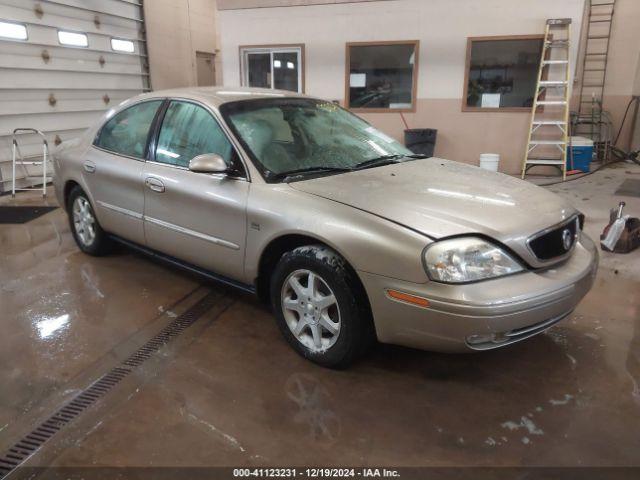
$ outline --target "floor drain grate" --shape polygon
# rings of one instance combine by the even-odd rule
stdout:
[[[76,396],[14,445],[0,458],[0,479],[7,475],[30,457],[46,442],[66,425],[72,421],[107,393],[136,368],[146,361],[163,346],[173,338],[179,335],[215,305],[219,299],[219,294],[209,293],[189,309],[175,319],[166,327],[129,357],[119,366],[113,368]]]

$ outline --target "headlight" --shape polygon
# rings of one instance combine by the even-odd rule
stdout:
[[[499,247],[477,237],[462,237],[453,239],[436,242],[427,247],[424,254],[424,260],[428,275],[432,280],[447,283],[461,283],[477,281],[515,273],[523,270],[522,266],[511,256]]]

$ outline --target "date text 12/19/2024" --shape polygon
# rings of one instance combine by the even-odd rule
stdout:
[[[400,474],[397,470],[382,468],[306,468],[299,469],[292,468],[242,468],[233,470],[233,477],[236,478],[399,478]]]

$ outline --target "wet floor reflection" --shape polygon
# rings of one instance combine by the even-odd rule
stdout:
[[[287,380],[285,388],[287,397],[295,404],[297,411],[293,417],[293,421],[308,429],[308,437],[316,443],[324,446],[332,444],[340,437],[341,429],[341,423],[340,419],[333,409],[331,396],[320,380],[312,374],[294,373]]]
[[[152,459],[153,465],[451,465],[640,465],[640,410],[629,375],[636,360],[638,317],[625,316],[630,307],[637,309],[638,299],[627,294],[639,285],[621,282],[613,284],[601,278],[595,292],[568,320],[543,335],[506,349],[470,355],[444,355],[390,346],[377,346],[368,357],[347,371],[321,369],[298,357],[283,341],[268,311],[252,300],[239,296],[232,307],[185,342],[186,346],[166,357],[156,371],[145,371],[136,394],[121,403],[95,431],[80,440],[81,446],[65,452],[56,462],[60,465],[79,465],[98,455],[108,464],[146,464]],[[137,448],[124,451],[115,439],[123,436]],[[618,306],[602,310],[602,298],[618,299]]]
[[[57,332],[59,330],[63,329],[68,326],[69,320],[69,314],[65,314],[55,317],[47,317],[39,318],[35,317],[34,319],[38,332],[40,339],[47,339]]]
[[[127,337],[158,316],[158,307],[175,301],[197,286],[193,279],[124,251],[118,251],[113,256],[102,258],[89,257],[78,250],[68,229],[66,215],[60,208],[32,221],[18,225],[0,225],[0,317],[3,334],[0,338],[0,416],[0,427],[28,417],[33,407],[57,392],[64,391],[64,385]]]
[[[632,384],[632,388],[631,392],[634,399],[638,406],[640,407],[640,322],[635,322],[633,336],[629,346],[626,363],[626,367]]]

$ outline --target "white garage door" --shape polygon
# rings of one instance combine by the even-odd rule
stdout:
[[[35,128],[44,132],[51,148],[61,141],[76,137],[105,110],[132,96],[150,89],[141,0],[0,0],[0,192],[11,190],[11,137],[13,129],[21,127]],[[18,139],[24,157],[41,155],[42,143],[36,135],[26,134]],[[24,170],[18,169],[16,176],[20,185],[42,183],[36,178],[25,178]],[[32,167],[28,173],[36,174],[38,167]]]

